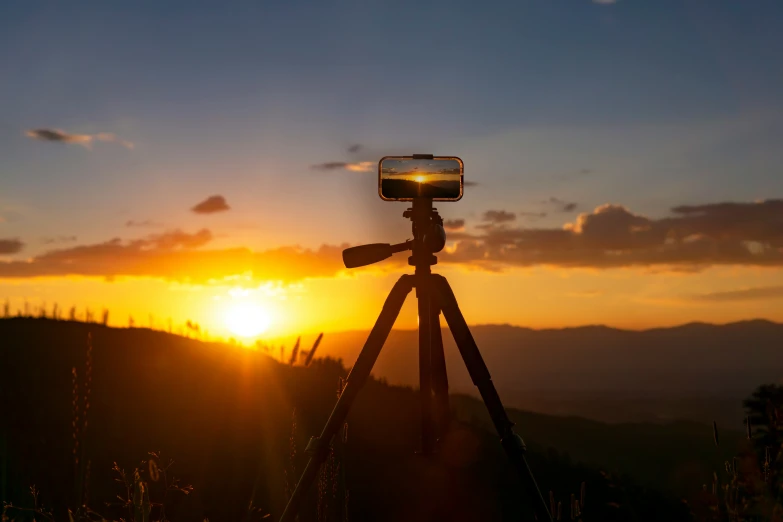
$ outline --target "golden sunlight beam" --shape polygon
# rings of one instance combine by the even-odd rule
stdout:
[[[414,178],[416,182],[421,183],[425,182],[426,178],[424,177],[426,176],[420,175]]]

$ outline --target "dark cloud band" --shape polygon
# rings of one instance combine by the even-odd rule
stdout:
[[[291,246],[256,252],[243,248],[202,250],[212,239],[211,231],[204,229],[192,234],[177,230],[132,241],[123,241],[117,238],[103,243],[54,250],[28,260],[0,262],[0,278],[60,277],[74,275],[99,277],[130,276],[148,277],[204,283],[246,273],[257,281],[280,281],[291,282],[310,277],[325,277],[335,275],[343,269],[341,253],[344,246],[324,245],[315,250]],[[14,252],[21,248],[21,243],[10,240],[1,240],[0,247],[10,248]]]
[[[663,265],[695,270],[714,265],[783,266],[783,200],[769,200],[755,203],[728,203],[676,207],[672,209],[673,217],[654,219],[632,213],[624,206],[609,204],[596,208],[593,212],[580,214],[575,222],[566,224],[563,228],[517,228],[495,221],[481,225],[479,234],[450,234],[449,238],[456,241],[454,249],[440,254],[443,262],[472,264],[494,270],[515,266],[550,265],[564,267],[583,267],[602,268]]]
[[[449,228],[450,247],[439,254],[440,262],[465,265],[495,271],[513,267],[544,265],[567,268],[576,267],[599,268],[662,266],[691,271],[717,265],[783,267],[783,200],[769,200],[755,203],[728,203],[675,207],[669,217],[654,219],[633,213],[621,205],[608,204],[579,215],[575,221],[560,228],[525,228],[514,226],[506,211],[491,211],[475,233],[464,230],[465,220],[450,220],[443,224]],[[316,250],[287,246],[259,252],[245,248],[207,249],[214,236],[205,228],[193,234],[177,230],[129,241],[114,239],[103,243],[53,250],[24,261],[0,261],[0,278],[80,275],[101,277],[118,276],[140,276],[199,282],[206,282],[249,273],[254,280],[294,281],[312,277],[331,277],[342,271],[341,252],[347,245],[323,245]],[[775,288],[704,296],[702,300],[722,301],[776,297],[781,289]],[[19,239],[2,239],[0,243],[0,254],[15,254],[24,247]]]

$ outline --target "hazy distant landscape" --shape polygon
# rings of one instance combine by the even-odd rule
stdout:
[[[549,414],[572,415],[610,422],[659,422],[684,419],[710,424],[715,421],[735,429],[742,429],[743,415],[741,403],[759,384],[780,382],[783,377],[783,325],[759,320],[720,325],[693,323],[677,327],[634,331],[598,326],[541,330],[499,325],[475,326],[472,331],[504,401],[510,406]],[[393,384],[418,386],[417,331],[393,330],[373,372]],[[321,348],[323,352],[343,359],[348,366],[354,361],[366,338],[367,332],[354,331],[331,334],[325,337]],[[444,328],[443,335],[451,391],[476,394],[449,331]]]

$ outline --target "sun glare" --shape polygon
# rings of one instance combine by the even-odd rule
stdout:
[[[415,179],[416,182],[421,183],[425,182],[425,176],[419,175],[421,176],[416,176]]]
[[[271,318],[269,312],[262,307],[254,303],[244,302],[237,302],[232,304],[226,309],[224,319],[226,326],[234,335],[244,338],[253,338],[265,332],[271,326]]]

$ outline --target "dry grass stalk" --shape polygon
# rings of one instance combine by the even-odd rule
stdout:
[[[300,335],[297,339],[292,351],[289,363],[289,365],[293,366],[296,362],[299,354],[299,350],[300,346],[301,337]]]
[[[311,349],[307,354],[304,364],[305,367],[309,366],[313,359],[317,349],[322,339],[324,334],[320,333],[313,345]]]

